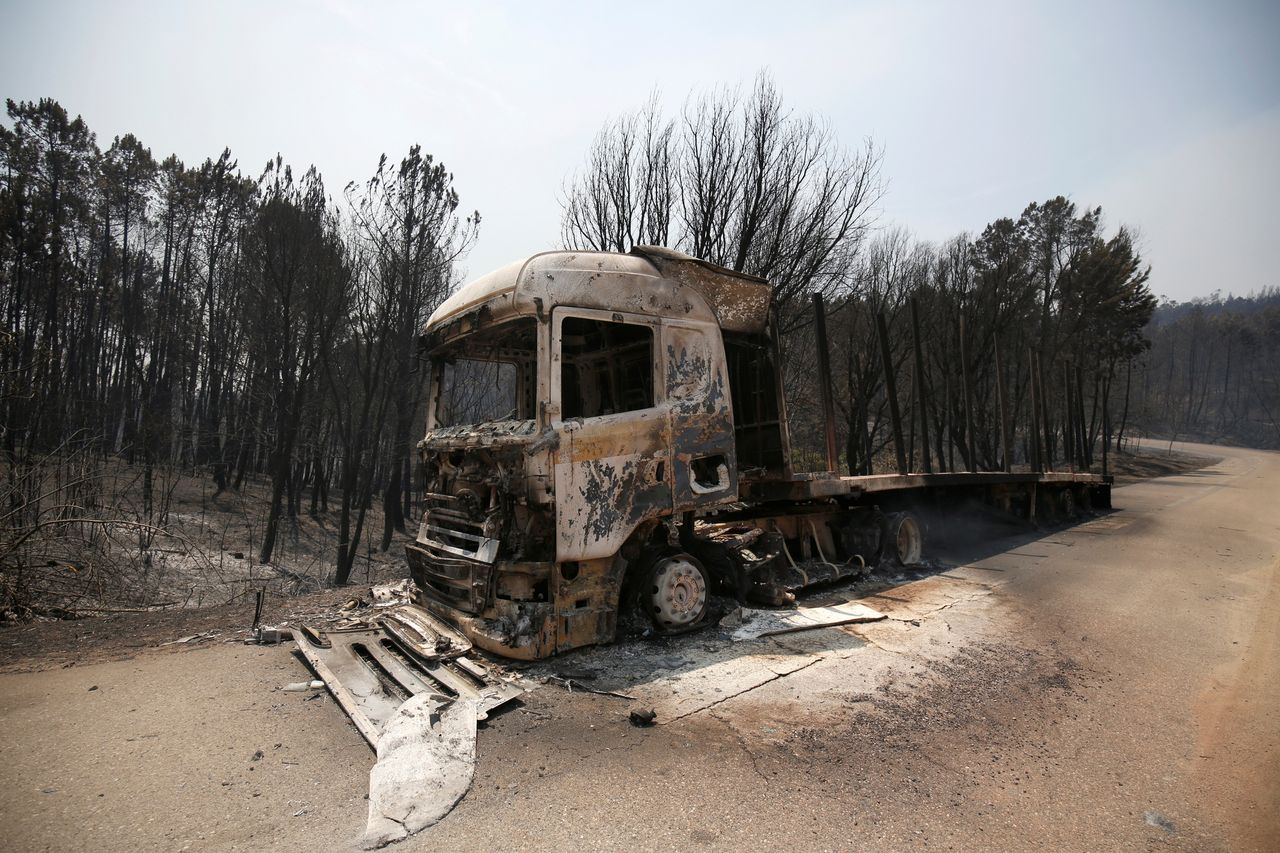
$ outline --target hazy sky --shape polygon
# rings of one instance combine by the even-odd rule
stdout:
[[[1154,292],[1182,300],[1218,289],[1242,293],[1280,283],[1272,254],[1280,229],[1280,9],[1275,2],[945,3],[622,3],[478,2],[382,4],[371,2],[0,2],[0,96],[26,100],[49,96],[85,118],[104,148],[115,135],[133,131],[159,158],[174,152],[191,166],[229,146],[254,177],[277,151],[296,167],[318,165],[332,193],[371,174],[381,152],[398,159],[415,141],[451,168],[465,208],[481,210],[484,226],[466,267],[474,275],[558,242],[560,191],[605,119],[639,106],[654,89],[674,109],[694,90],[722,83],[748,85],[761,68],[769,68],[792,109],[825,115],[849,146],[869,135],[885,148],[884,172],[890,183],[880,221],[905,226],[924,239],[941,239],[1020,212],[1027,203],[1064,193],[1082,205],[1101,205],[1111,228],[1123,222],[1139,229]]]

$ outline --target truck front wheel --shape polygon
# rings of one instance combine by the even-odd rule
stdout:
[[[680,553],[658,559],[653,566],[641,600],[646,603],[648,612],[657,629],[663,633],[678,633],[699,624],[706,614],[708,599],[708,577],[705,569],[697,560],[686,554]]]

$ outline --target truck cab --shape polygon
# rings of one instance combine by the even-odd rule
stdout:
[[[707,568],[680,549],[679,521],[739,502],[743,477],[788,469],[784,420],[769,324],[769,284],[669,250],[645,247],[629,253],[548,252],[511,264],[462,287],[431,315],[419,342],[431,365],[426,434],[418,446],[426,477],[426,506],[416,541],[407,546],[409,565],[425,606],[462,627],[474,644],[507,657],[538,658],[580,646],[613,640],[625,583],[633,581],[657,588],[646,608],[659,630],[679,631],[701,620],[709,590]]]

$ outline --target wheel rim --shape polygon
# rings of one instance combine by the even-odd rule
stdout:
[[[921,554],[921,540],[918,526],[913,518],[905,516],[900,521],[897,527],[895,542],[898,559],[901,564],[910,565],[919,561]]]
[[[661,627],[671,629],[684,628],[701,620],[706,607],[707,595],[706,579],[701,568],[682,556],[664,559],[654,569],[650,593],[650,605],[654,620]]]

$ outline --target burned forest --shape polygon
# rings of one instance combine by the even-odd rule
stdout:
[[[1148,284],[1151,273],[1131,228],[1108,225],[1100,207],[1088,208],[1062,196],[1031,203],[1020,213],[938,243],[915,239],[906,228],[881,221],[877,210],[885,190],[881,151],[870,139],[850,151],[818,117],[799,115],[787,108],[770,77],[762,74],[749,90],[715,90],[691,98],[677,114],[667,115],[656,101],[603,126],[566,192],[563,238],[567,247],[623,252],[642,242],[675,246],[714,263],[772,281],[797,455],[810,471],[827,466],[856,474],[916,471],[991,471],[1023,466],[1039,469],[1101,470],[1109,437],[1116,447],[1144,428],[1130,402],[1131,373],[1152,369],[1148,326],[1157,303]],[[830,359],[838,423],[834,453],[825,448],[818,362]],[[818,296],[827,344],[819,348],[811,299]]]
[[[337,201],[314,168],[297,172],[280,157],[248,176],[229,150],[190,167],[173,156],[160,160],[131,133],[102,145],[84,122],[55,101],[9,102],[7,127],[0,128],[0,278],[6,320],[0,339],[4,514],[0,536],[0,580],[6,615],[80,615],[145,607],[226,603],[263,584],[287,592],[347,581],[357,569],[364,574],[415,514],[410,452],[420,430],[421,385],[413,345],[426,314],[455,286],[455,264],[475,239],[480,215],[462,213],[450,172],[415,145],[398,161],[382,156],[368,180],[349,184]]]
[[[427,377],[418,338],[426,319],[460,283],[461,263],[478,235],[480,215],[464,212],[451,173],[416,145],[399,161],[382,156],[371,177],[334,196],[314,168],[298,172],[279,156],[253,177],[227,151],[196,166],[157,157],[130,133],[105,144],[56,101],[8,102],[8,126],[0,129],[0,275],[6,320],[1,335],[5,516],[0,538],[0,575],[7,618],[224,603],[265,585],[285,593],[404,572],[400,545],[421,518],[428,487],[419,456]],[[767,74],[746,90],[707,90],[668,115],[656,100],[603,126],[561,195],[564,248],[624,253],[639,245],[668,246],[729,270],[769,280],[794,469],[864,475],[914,472],[1107,471],[1108,457],[1151,430],[1189,430],[1210,416],[1228,434],[1249,410],[1260,425],[1239,438],[1267,441],[1267,412],[1274,403],[1275,330],[1259,318],[1239,337],[1200,309],[1172,324],[1151,321],[1157,305],[1134,232],[1063,196],[1031,203],[1020,213],[942,242],[925,242],[881,218],[882,152],[871,139],[849,149],[820,117],[792,112]],[[450,373],[452,420],[466,424],[501,403],[514,376],[464,362]],[[574,405],[613,411],[621,401],[581,400]]]

